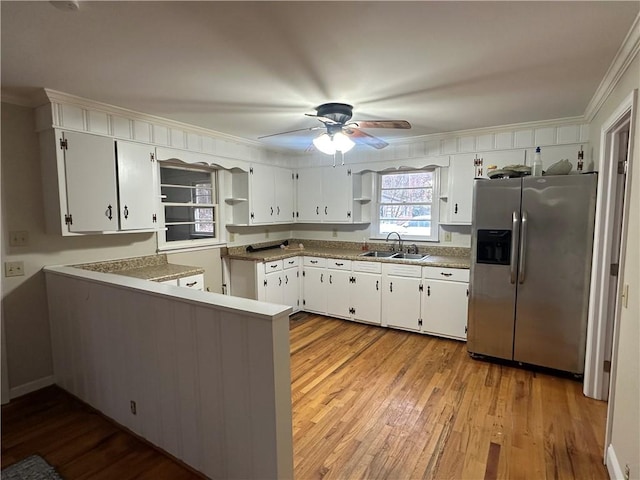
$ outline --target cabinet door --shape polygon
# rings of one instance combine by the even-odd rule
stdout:
[[[466,340],[467,313],[468,301],[468,283],[434,280],[425,280],[424,286],[422,312],[423,326],[422,330],[428,333]]]
[[[274,170],[274,180],[275,196],[274,200],[276,220],[275,221],[279,223],[292,223],[294,220],[294,181],[292,171],[288,169],[275,167]]]
[[[251,213],[250,224],[268,224],[275,223],[276,216],[275,215],[276,211],[274,203],[274,167],[259,164],[255,164],[251,166],[250,175],[250,206]]]
[[[72,217],[72,222],[69,226],[70,232],[113,231],[118,229],[118,211],[116,177],[115,148],[113,139],[94,135],[71,132],[64,132],[64,138],[67,142],[67,147],[64,151],[67,205],[68,212]]]
[[[159,201],[157,195],[157,182],[156,162],[152,161],[153,147],[141,144],[122,141],[117,141],[116,146],[118,170],[119,204],[120,229],[125,230],[154,228],[157,224],[157,208]]]
[[[421,295],[420,288],[421,279],[415,278],[388,276],[384,280],[382,299],[383,309],[383,324],[385,323],[391,327],[397,327],[405,329],[417,331],[420,329],[419,325],[420,313],[420,299]]]
[[[300,270],[297,268],[293,268],[289,269],[285,269],[282,273],[283,279],[283,299],[282,303],[285,305],[289,305],[293,308],[293,312],[296,312],[300,310]]]
[[[283,278],[282,271],[270,273],[265,275],[264,292],[264,301],[270,303],[283,304]]]
[[[323,191],[323,202],[321,206],[323,217],[322,221],[333,223],[352,223],[352,210],[353,200],[352,193],[353,189],[351,171],[344,166],[332,168],[324,168],[322,185]]]
[[[296,221],[300,222],[315,223],[320,223],[324,214],[324,204],[321,211],[322,197],[322,168],[310,168],[304,169],[298,171],[297,186],[297,210]]]
[[[304,272],[303,283],[303,309],[307,311],[325,314],[326,312],[327,301],[326,282],[326,269],[322,268],[317,268],[305,267],[303,271]]]
[[[381,274],[357,273],[353,273],[356,282],[352,284],[351,293],[351,303],[354,310],[352,317],[357,320],[373,323],[379,325],[381,322]]]
[[[471,224],[472,207],[473,182],[475,174],[475,169],[474,162],[475,154],[466,154],[462,155],[455,155],[452,160],[449,169],[449,193],[448,197],[449,217],[449,223],[458,224]]]
[[[327,277],[327,283],[326,287],[327,295],[327,314],[342,318],[350,318],[351,299],[350,296],[351,285],[349,281],[351,275],[351,271],[339,270],[334,270],[328,269],[326,273]]]

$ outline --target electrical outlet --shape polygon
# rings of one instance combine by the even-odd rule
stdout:
[[[5,277],[15,277],[24,275],[24,266],[22,261],[16,261],[14,262],[5,262],[4,267],[5,265]]]
[[[452,240],[452,236],[451,232],[447,231],[445,231],[444,234],[444,242],[451,242]]]
[[[625,480],[629,480],[630,478],[630,468],[628,464],[626,464],[625,467],[624,478]]]
[[[131,402],[130,400],[130,408],[131,412],[133,415],[137,415],[137,409],[136,402],[132,400]]]
[[[14,247],[23,246],[27,246],[29,239],[28,235],[28,231],[10,231],[10,246]]]

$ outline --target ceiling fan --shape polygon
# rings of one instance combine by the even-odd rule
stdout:
[[[325,103],[315,108],[316,114],[308,114],[304,115],[318,119],[323,125],[287,131],[258,137],[259,139],[296,132],[326,129],[326,132],[313,140],[313,144],[316,148],[324,153],[333,154],[337,151],[345,152],[352,148],[355,142],[363,144],[379,149],[385,148],[389,143],[362,130],[372,128],[407,129],[411,128],[410,122],[402,120],[351,121],[353,107],[347,104],[339,103]]]

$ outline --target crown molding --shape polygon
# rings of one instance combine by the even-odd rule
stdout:
[[[145,121],[202,135],[213,137],[217,139],[229,141],[253,147],[259,147],[264,149],[264,145],[257,141],[254,141],[212,130],[177,121],[124,108],[80,97],[50,89],[45,88],[44,91],[48,100],[52,103],[57,103],[71,105],[90,110],[98,110],[105,113],[125,117],[131,119]]]
[[[392,139],[386,140],[390,144],[397,145],[410,144],[418,142],[427,142],[450,139],[456,137],[478,136],[522,130],[533,130],[543,128],[588,123],[584,116],[574,116],[561,118],[501,125],[471,129],[437,133],[418,136]]]
[[[629,31],[601,82],[594,95],[586,108],[584,116],[589,124],[595,117],[606,100],[637,55],[640,50],[640,14],[638,14],[635,19]]]

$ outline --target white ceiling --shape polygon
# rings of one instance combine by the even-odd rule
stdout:
[[[62,11],[48,2],[1,2],[1,73],[3,98],[37,98],[36,93],[44,87],[249,139],[273,133],[319,125],[317,120],[303,116],[321,103],[336,101],[354,104],[354,119],[405,119],[413,125],[412,130],[368,130],[385,140],[483,127],[582,115],[639,12],[640,2],[426,2],[81,2],[78,11]],[[305,132],[262,139],[266,146],[305,149],[316,132]]]

